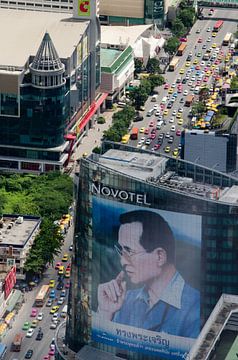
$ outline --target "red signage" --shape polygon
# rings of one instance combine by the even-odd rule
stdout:
[[[12,268],[7,275],[5,279],[4,285],[4,289],[5,299],[7,299],[10,293],[16,282],[16,266],[13,266]]]

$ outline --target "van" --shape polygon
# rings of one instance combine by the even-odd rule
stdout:
[[[163,121],[161,120],[162,121],[158,121],[156,126],[157,130],[160,130],[163,124]]]
[[[156,94],[152,96],[151,101],[152,102],[156,102],[158,98],[158,94],[157,96]]]
[[[154,109],[150,109],[149,111],[148,109],[147,116],[149,117],[153,115],[154,111]]]

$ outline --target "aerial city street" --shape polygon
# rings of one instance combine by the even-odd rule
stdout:
[[[238,170],[237,166],[238,96],[238,17],[237,0],[211,1],[120,0],[61,0],[34,0],[30,3],[0,0],[0,31],[2,35],[0,61],[0,118],[1,122],[0,163],[0,360],[25,360],[121,359],[136,360],[235,360],[238,356]]]

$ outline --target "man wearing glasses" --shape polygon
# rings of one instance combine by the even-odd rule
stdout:
[[[120,216],[120,225],[118,235],[118,244],[114,247],[120,258],[122,270],[112,281],[98,285],[98,312],[103,318],[114,322],[158,332],[165,332],[174,335],[185,337],[196,338],[200,330],[200,292],[187,284],[175,267],[175,242],[173,234],[167,222],[157,213],[145,210],[138,210],[125,213]],[[137,287],[132,290],[127,290],[126,277]]]

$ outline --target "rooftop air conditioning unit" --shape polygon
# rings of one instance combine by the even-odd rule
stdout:
[[[17,224],[22,224],[24,220],[22,216],[19,216],[16,221]]]

